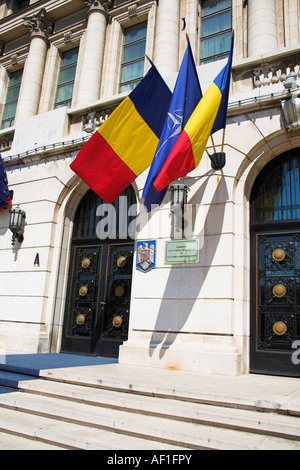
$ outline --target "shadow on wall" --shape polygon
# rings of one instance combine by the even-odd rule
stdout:
[[[170,272],[163,296],[149,347],[149,357],[153,355],[156,348],[160,348],[159,355],[161,359],[176,339],[177,335],[183,328],[190,314],[199,295],[208,273],[219,243],[221,235],[224,218],[225,204],[228,199],[228,191],[223,174],[216,188],[216,189],[207,213],[203,230],[203,237],[208,231],[209,225],[213,224],[215,237],[210,237],[210,246],[205,255],[205,268],[199,270],[199,266],[195,265],[195,269],[198,269],[196,282],[190,283],[189,279],[185,279],[184,270],[177,267],[172,266]],[[208,176],[205,181],[196,194],[197,200],[201,200],[209,180]],[[177,316],[177,326],[175,331],[173,326],[175,322],[171,322],[172,326],[165,328],[166,318],[171,318],[173,314]],[[215,204],[221,201],[225,203],[219,204],[218,218],[216,217]],[[185,300],[184,307],[178,311],[178,307],[184,299]],[[200,252],[200,260],[201,258],[201,251],[206,249],[206,242]],[[176,291],[177,297],[173,298]],[[188,288],[188,295],[185,294]],[[183,292],[184,296],[179,295]]]

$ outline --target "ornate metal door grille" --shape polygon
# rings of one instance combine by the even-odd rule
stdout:
[[[129,238],[124,238],[124,227],[126,230],[126,216],[127,218],[127,226],[133,222],[129,217],[129,208],[136,199],[132,188],[128,188],[121,195],[123,199],[115,202],[113,207],[118,215],[116,228],[116,232],[122,234],[122,239],[109,239],[101,240],[97,237],[96,227],[100,220],[97,209],[104,202],[94,193],[90,190],[82,200],[77,210],[74,222],[68,288],[61,351],[66,352],[71,352],[112,357],[118,357],[119,347],[128,337],[134,242]]]
[[[300,365],[293,360],[295,350],[300,340],[300,149],[295,149],[278,157],[272,161],[262,170],[253,187],[251,198],[251,280],[250,284],[251,306],[250,335],[250,372],[287,376],[300,377]]]
[[[81,337],[93,339],[95,335],[95,331],[98,305],[98,291],[100,276],[101,263],[103,248],[102,246],[99,247],[74,247],[74,258],[72,274],[72,287],[69,302],[69,314],[67,320],[67,328],[66,335],[69,337]]]
[[[279,351],[291,354],[293,342],[300,339],[300,234],[298,233],[277,235],[261,234],[257,237],[258,249],[258,301],[257,310],[257,351]]]

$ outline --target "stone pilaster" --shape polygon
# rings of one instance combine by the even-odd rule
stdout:
[[[47,14],[46,10],[44,8],[32,16],[24,18],[24,23],[31,35],[31,41],[28,56],[25,64],[16,115],[16,121],[36,115],[38,111],[40,97],[42,86],[46,58],[48,46],[48,38],[52,31],[53,23],[51,19]]]
[[[83,50],[81,55],[82,57],[81,69],[76,106],[85,106],[99,100],[100,96],[100,89],[102,68],[105,42],[106,29],[109,18],[108,9],[112,2],[103,0],[83,0],[86,5],[89,6],[88,15],[88,22],[86,31],[82,43]]]

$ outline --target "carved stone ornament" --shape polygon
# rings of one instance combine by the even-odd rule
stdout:
[[[28,29],[31,34],[31,37],[40,37],[47,40],[49,36],[52,32],[53,28],[53,21],[48,15],[45,9],[43,8],[32,16],[24,17],[24,24]]]
[[[97,11],[104,14],[108,20],[108,10],[110,7],[112,3],[112,0],[82,0],[89,8],[88,14],[89,12],[89,14],[95,11]]]
[[[300,128],[300,89],[296,89],[290,93],[290,97],[282,102],[282,108],[287,131],[290,131]]]

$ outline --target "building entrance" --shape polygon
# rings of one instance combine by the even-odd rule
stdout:
[[[129,207],[135,203],[135,195],[133,190],[130,186],[113,205],[107,205],[93,192],[89,191],[82,200],[77,210],[74,223],[69,272],[69,279],[63,329],[62,352],[77,353],[110,357],[118,357],[119,347],[128,338],[128,334],[134,241],[129,238],[127,228],[130,223],[134,223],[129,217]],[[106,231],[101,230],[101,225]]]
[[[256,373],[300,377],[300,148],[282,155],[271,162],[264,168],[258,177],[253,188],[251,199],[251,313],[250,336],[250,371]]]

